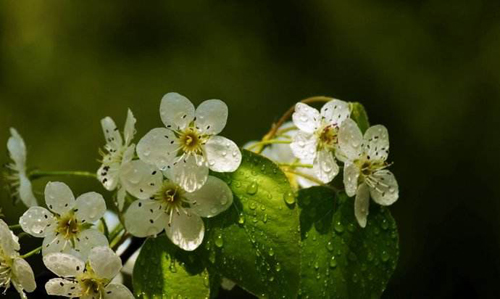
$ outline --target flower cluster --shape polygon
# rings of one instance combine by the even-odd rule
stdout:
[[[44,287],[49,295],[86,298],[133,298],[132,294],[125,286],[111,281],[121,272],[122,264],[117,248],[131,236],[142,238],[155,236],[163,232],[179,248],[192,252],[203,243],[205,232],[204,218],[216,217],[233,205],[233,193],[227,184],[214,173],[237,171],[242,161],[242,153],[234,142],[219,135],[227,124],[228,108],[221,100],[205,100],[197,108],[185,97],[176,93],[168,93],[162,98],[159,111],[164,127],[152,129],[135,144],[133,140],[136,134],[135,127],[137,120],[129,109],[122,133],[110,116],[101,120],[105,141],[100,168],[95,172],[51,172],[28,171],[26,164],[26,145],[16,130],[12,129],[7,145],[12,162],[8,164],[6,178],[12,194],[21,200],[28,208],[19,219],[19,226],[26,234],[43,239],[41,248],[20,256],[18,238],[4,221],[0,220],[0,287],[6,289],[13,285],[22,298],[26,298],[24,291],[31,292],[36,288],[33,271],[24,259],[41,251],[45,266],[59,277],[48,281]],[[294,189],[331,184],[342,170],[344,190],[349,197],[355,196],[355,216],[361,228],[367,225],[370,197],[380,205],[389,206],[398,199],[398,185],[393,174],[388,169],[389,139],[387,129],[380,125],[370,127],[363,134],[357,124],[351,117],[351,104],[335,99],[328,99],[320,111],[302,102],[295,104],[291,122],[280,121],[262,140],[248,143],[245,147],[270,158],[281,167]],[[96,178],[107,191],[113,192],[113,201],[107,201],[118,215],[115,226],[110,230],[104,216],[108,209],[105,198],[97,192],[88,192],[76,197],[66,183],[57,181],[46,183],[44,195],[44,206],[38,206],[30,179],[53,175],[74,175]]]

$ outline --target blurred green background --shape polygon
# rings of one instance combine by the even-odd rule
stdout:
[[[29,165],[46,170],[97,170],[97,149],[104,144],[99,119],[111,115],[122,128],[128,107],[132,109],[138,120],[138,137],[161,124],[158,110],[161,97],[167,92],[178,91],[197,104],[207,98],[220,98],[229,105],[230,116],[223,134],[241,145],[249,140],[260,138],[280,115],[298,100],[315,95],[329,95],[348,101],[361,101],[367,108],[372,124],[384,123],[390,131],[392,169],[400,184],[400,199],[391,209],[399,225],[401,256],[397,271],[384,294],[384,298],[489,298],[500,297],[500,223],[499,166],[500,58],[500,2],[473,0],[442,1],[430,0],[408,2],[395,0],[307,1],[151,1],[147,3],[114,1],[0,1],[0,143],[6,144],[9,126],[16,127],[26,140],[29,151]],[[104,191],[96,181],[66,180],[76,193],[93,190]],[[15,221],[22,212],[22,207],[12,208],[6,194],[2,192],[1,203],[9,221]],[[44,182],[37,182],[38,191],[42,191]]]

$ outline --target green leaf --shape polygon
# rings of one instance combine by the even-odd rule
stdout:
[[[217,272],[235,282],[240,286],[259,297],[282,298],[293,298],[297,296],[299,284],[300,252],[299,212],[289,183],[286,177],[276,164],[259,155],[243,150],[243,160],[238,170],[231,174],[216,174],[228,183],[234,194],[234,203],[228,211],[209,220],[207,227],[206,243],[202,246],[208,251],[209,263]]]
[[[350,102],[351,108],[351,117],[358,125],[358,126],[363,134],[370,126],[368,116],[364,107],[361,103],[357,102],[352,102],[351,104]]]
[[[203,265],[197,258],[196,253],[184,251],[173,244],[164,234],[156,238],[148,238],[142,248],[134,268],[133,279],[134,290],[137,297],[146,299],[153,298],[210,298],[210,282],[208,272]]]
[[[387,209],[372,202],[366,228],[359,227],[354,216],[353,198],[349,198],[345,195],[337,196],[331,190],[324,187],[315,187],[299,191],[298,203],[301,209],[300,220],[301,225],[302,251],[301,286],[299,292],[303,298],[379,298],[384,290],[396,266],[399,255],[397,225]]]

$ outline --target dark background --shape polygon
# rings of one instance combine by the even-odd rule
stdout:
[[[197,104],[207,98],[220,98],[228,104],[230,111],[228,125],[222,134],[242,145],[248,140],[260,138],[280,115],[298,100],[315,95],[329,95],[348,101],[359,101],[366,105],[372,124],[385,124],[390,131],[392,169],[400,184],[400,200],[390,208],[399,225],[401,254],[399,265],[384,294],[384,298],[491,298],[500,297],[499,143],[500,49],[500,1],[442,1],[434,0],[406,2],[394,0],[306,1],[150,1],[146,4],[117,1],[0,1],[0,143],[6,144],[9,126],[15,126],[25,138],[29,151],[29,165],[47,170],[95,170],[99,167],[97,149],[104,144],[99,121],[105,116],[112,116],[121,127],[129,106],[138,118],[138,137],[161,124],[158,111],[160,99],[166,92],[175,91],[185,95]],[[67,179],[75,193],[103,189],[97,182]],[[13,208],[4,192],[0,201],[9,221],[16,221],[24,208]],[[44,181],[34,184],[42,192]]]

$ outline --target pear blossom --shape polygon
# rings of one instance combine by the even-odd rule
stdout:
[[[339,149],[337,152],[337,157],[344,162],[344,184],[346,193],[349,197],[356,195],[355,202],[355,215],[357,220],[361,227],[365,227],[369,210],[369,200],[370,196],[377,203],[384,206],[388,206],[394,203],[398,198],[399,194],[397,181],[392,173],[386,169],[390,164],[386,162],[389,151],[389,139],[387,129],[381,125],[376,125],[369,128],[363,136],[357,124],[352,120],[348,119],[341,126],[339,132]]]
[[[45,255],[55,252],[62,252],[69,253],[86,258],[89,252],[93,247],[100,246],[108,246],[108,240],[99,230],[92,228],[92,224],[103,216],[106,210],[106,206],[103,196],[94,192],[90,192],[80,195],[76,200],[71,190],[66,184],[59,182],[50,182],[46,185],[45,192],[45,198],[48,209],[41,207],[30,207],[20,218],[19,223],[22,229],[27,233],[35,237],[44,238],[42,246],[42,254]]]
[[[350,117],[350,111],[348,103],[337,99],[333,99],[325,104],[320,111],[303,103],[297,103],[295,107],[295,111],[292,116],[293,122],[300,131],[294,136],[293,141],[290,146],[294,155],[309,164],[313,163],[313,169],[318,179],[325,183],[332,181],[339,171],[339,167],[335,159],[335,153],[338,143],[338,130],[343,121]]]
[[[218,135],[226,125],[228,114],[228,106],[221,100],[206,100],[199,105],[196,110],[192,103],[185,97],[177,93],[167,93],[162,99],[160,109],[161,118],[166,128],[154,128],[140,140],[137,146],[137,154],[142,161],[156,166],[161,170],[169,170],[180,177],[179,184],[185,191],[192,192],[202,187],[208,179],[209,169],[216,172],[233,172],[239,167],[242,158],[240,150],[233,141]]]
[[[22,258],[20,256],[18,252],[20,248],[17,236],[15,236],[4,221],[0,219],[0,288],[4,288],[4,294],[10,286],[12,284],[19,293],[21,298],[26,299],[27,297],[24,291],[29,292],[33,292],[36,288],[36,284],[33,271],[30,265]]]
[[[167,237],[177,246],[187,251],[195,250],[201,243],[204,237],[205,230],[203,221],[200,217],[213,217],[229,208],[233,201],[233,195],[227,184],[220,179],[213,176],[208,176],[206,183],[198,190],[191,192],[181,187],[182,177],[169,171],[164,171],[165,178],[159,176],[154,184],[155,189],[143,184],[137,184],[137,188],[147,195],[148,199],[134,201],[125,213],[125,227],[130,234],[139,237],[154,236],[165,230]]]
[[[112,251],[109,247],[102,246],[91,249],[87,262],[74,256],[63,253],[52,253],[44,256],[43,261],[46,267],[61,278],[50,279],[44,287],[49,295],[74,298],[113,299],[133,299],[134,297],[128,288],[122,284],[112,282],[113,278],[119,273],[122,267],[122,262],[118,255]]]
[[[306,162],[296,158],[293,153],[289,144],[275,143],[277,144],[271,144],[264,148],[261,154],[277,163],[283,163],[290,164],[297,162],[300,164],[307,164]],[[319,185],[299,175],[296,175],[292,173],[286,172],[286,175],[293,186],[297,187],[297,185],[303,188],[307,188]],[[292,122],[286,122],[277,130],[289,130],[286,135],[277,136],[276,139],[281,140],[293,139],[298,131],[294,126]],[[315,173],[312,168],[304,167],[296,167],[296,169],[302,173],[315,178]],[[249,150],[258,141],[251,141],[242,147]]]
[[[135,144],[132,144],[132,140],[135,134],[135,125],[136,121],[131,110],[128,110],[127,118],[123,134],[123,139],[114,122],[110,117],[102,118],[101,123],[106,141],[105,150],[107,151],[103,155],[103,160],[102,165],[97,172],[97,176],[99,180],[108,191],[112,191],[118,188],[117,195],[117,205],[120,212],[123,208],[127,191],[137,198],[138,195],[127,189],[129,180],[135,176],[129,171],[132,169],[140,169],[149,173],[155,170],[155,166],[147,164],[139,160],[133,160],[135,153]]]
[[[25,142],[15,128],[10,128],[11,136],[8,140],[7,146],[12,163],[6,165],[8,170],[6,176],[7,181],[13,197],[18,198],[28,207],[35,206],[37,205],[37,200],[32,191],[32,185],[27,175],[26,162],[27,158],[27,154]]]

